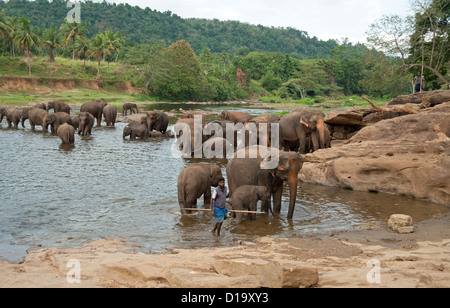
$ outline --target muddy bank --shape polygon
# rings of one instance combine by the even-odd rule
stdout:
[[[108,81],[85,79],[72,79],[50,78],[37,78],[15,77],[8,77],[4,76],[0,78],[0,90],[36,91],[50,91],[48,90],[57,91],[70,90],[76,87],[85,87],[97,90],[101,90],[105,85],[114,87],[118,92],[130,94],[136,94],[141,91],[133,87],[131,82],[119,81]]]
[[[153,255],[135,251],[135,247],[121,239],[108,239],[87,244],[80,248],[63,249],[59,248],[49,248],[30,252],[22,264],[13,264],[0,261],[0,287],[150,287],[154,288],[163,287],[209,288],[236,287],[316,287],[320,288],[339,287],[380,287],[384,288],[399,287],[450,287],[450,216],[446,215],[415,224],[416,232],[412,234],[402,235],[393,232],[386,227],[331,235],[324,237],[278,239],[267,237],[260,238],[256,243],[245,242],[235,247],[199,249],[174,249],[173,253]],[[76,261],[80,267],[80,283],[69,283],[66,277]],[[379,283],[367,278],[374,260],[379,264]]]

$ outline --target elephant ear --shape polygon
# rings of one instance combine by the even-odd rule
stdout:
[[[309,124],[304,121],[303,118],[302,119],[301,117],[299,122],[304,125],[308,128],[309,126]]]

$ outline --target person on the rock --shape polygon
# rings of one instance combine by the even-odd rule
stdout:
[[[221,228],[228,212],[226,208],[226,199],[228,196],[228,189],[225,185],[225,179],[220,177],[217,187],[213,191],[211,201],[211,212],[212,216],[214,216],[216,223],[211,233],[215,234],[217,230],[217,238],[220,238],[220,234]]]
[[[423,88],[424,86],[425,80],[424,76],[421,75],[421,72],[418,72],[416,77],[415,77],[413,81],[415,88],[415,93],[423,92]]]

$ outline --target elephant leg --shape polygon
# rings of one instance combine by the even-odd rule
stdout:
[[[272,213],[277,213],[278,215],[281,211],[282,195],[283,189],[283,185],[279,185],[277,189],[273,192],[273,209]]]
[[[208,186],[208,188],[204,193],[204,205],[206,206],[210,206],[211,200],[211,190]]]
[[[249,211],[257,211],[257,206],[258,198],[253,198],[255,199],[251,200],[249,207]],[[249,219],[252,220],[256,220],[256,214],[253,214],[249,213],[248,216]]]

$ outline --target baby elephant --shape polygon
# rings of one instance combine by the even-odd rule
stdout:
[[[266,187],[262,186],[257,186],[245,185],[237,188],[230,199],[233,210],[257,211],[257,202],[260,200],[268,202],[270,205],[270,196],[271,196]],[[243,213],[236,213],[236,224],[240,223],[243,217]],[[256,220],[256,214],[248,214],[248,218],[251,220]],[[271,213],[272,211],[271,207],[270,209]]]
[[[63,144],[70,145],[74,145],[75,135],[75,130],[73,126],[66,123],[63,124],[58,127],[57,132],[57,133],[61,140]]]

